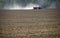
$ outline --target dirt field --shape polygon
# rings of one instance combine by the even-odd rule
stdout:
[[[37,10],[39,11],[33,10],[27,10],[29,11],[25,10],[26,11],[19,10],[21,11],[17,10],[13,11],[9,10],[11,11],[7,10],[9,11],[5,10],[0,10],[0,38],[60,38],[60,10]]]

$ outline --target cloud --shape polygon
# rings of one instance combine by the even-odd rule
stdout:
[[[40,7],[44,9],[45,8],[55,8],[60,7],[60,2],[59,1],[49,0],[32,0],[34,1],[30,0],[5,0],[5,2],[1,4],[0,5],[1,8],[6,9],[34,9],[32,8],[37,6]]]

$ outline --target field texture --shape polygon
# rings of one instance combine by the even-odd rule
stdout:
[[[34,10],[30,10],[26,11],[28,10],[22,11],[23,10],[18,11],[20,10],[14,10],[16,11],[10,10],[11,11],[7,10],[9,11],[5,10],[0,10],[0,38],[60,38],[60,10],[36,10],[38,11]]]

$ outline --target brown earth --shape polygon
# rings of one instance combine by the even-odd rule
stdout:
[[[60,38],[60,10],[27,10],[29,11],[25,10],[26,11],[21,10],[17,10],[13,11],[14,10],[7,10],[9,11],[5,10],[0,10],[0,38]]]

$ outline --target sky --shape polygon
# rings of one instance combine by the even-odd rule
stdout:
[[[33,9],[33,7],[41,7],[42,9],[47,8],[59,8],[60,7],[60,3],[59,0],[0,0],[0,10],[1,8],[6,9]]]

